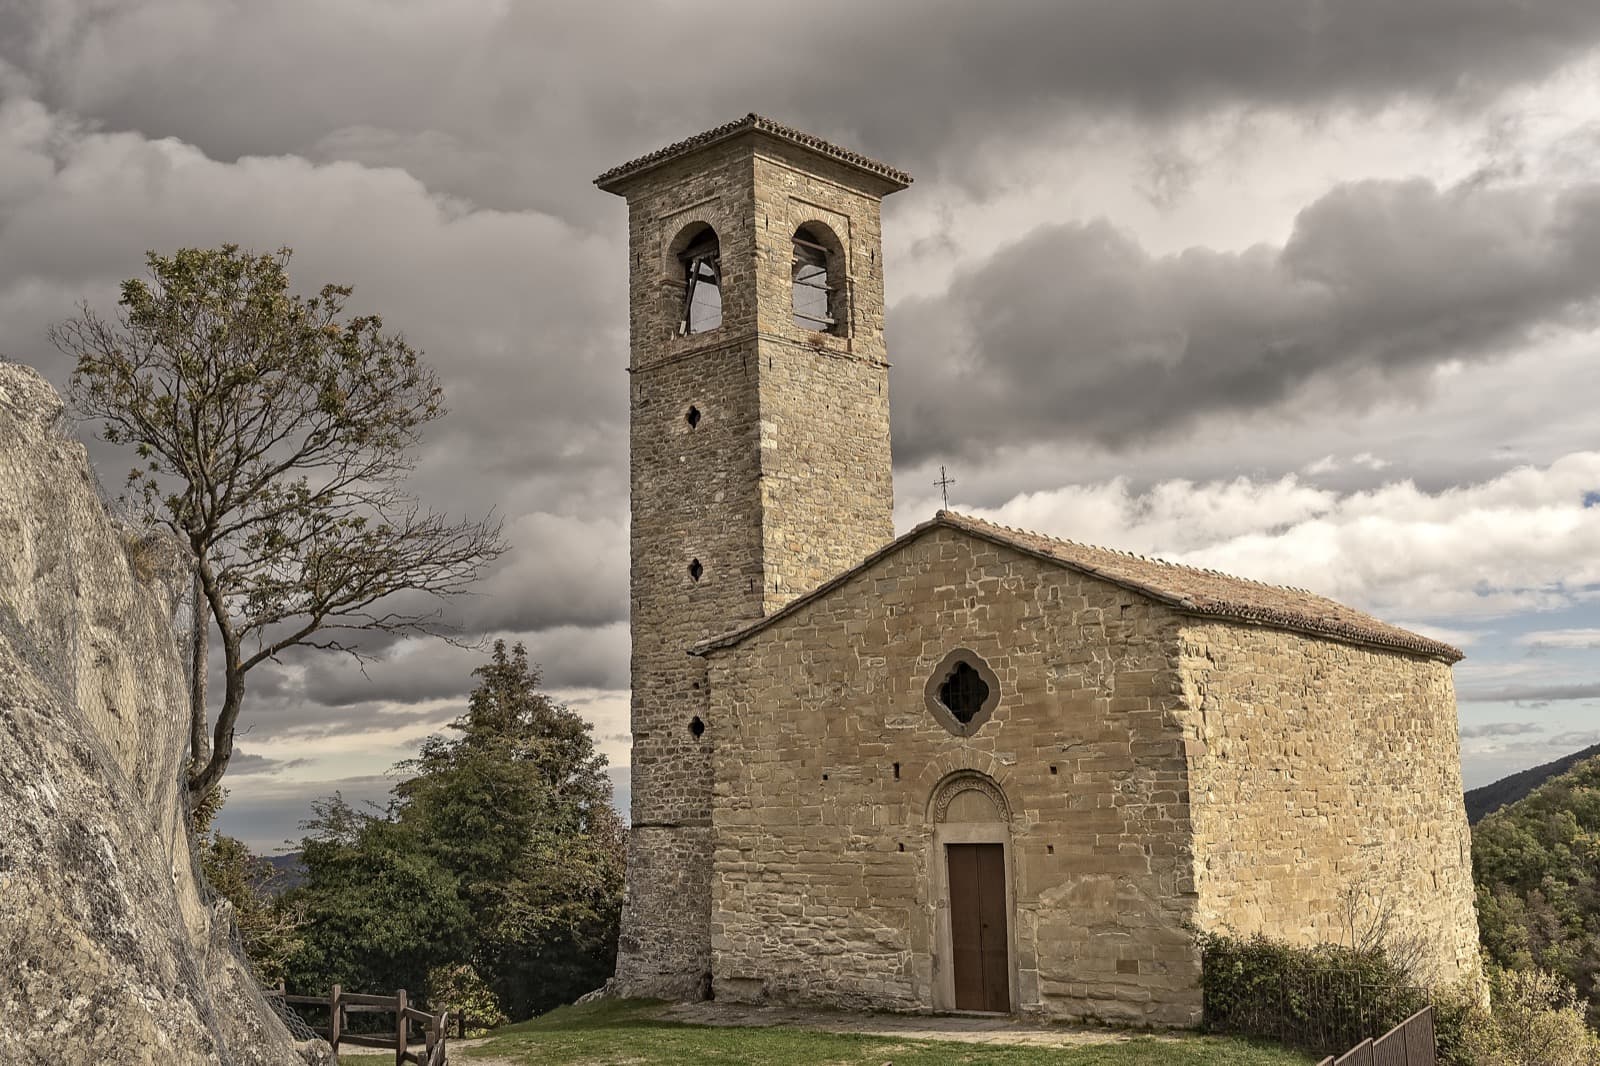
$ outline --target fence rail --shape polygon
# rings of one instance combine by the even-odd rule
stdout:
[[[1318,1066],[1436,1066],[1436,1047],[1433,1008],[1429,1006],[1418,1011],[1376,1040],[1366,1039],[1337,1059],[1331,1056],[1322,1061]]]
[[[364,1047],[395,1050],[395,1066],[447,1066],[446,1038],[450,1020],[449,1010],[432,1013],[412,1006],[403,988],[391,996],[344,992],[340,985],[335,984],[326,996],[282,995],[285,1004],[324,1008],[328,1013],[328,1025],[309,1027],[329,1042],[336,1057],[342,1044]],[[387,1033],[348,1032],[345,1027],[346,1016],[355,1013],[389,1013],[395,1016],[395,1026]],[[421,1052],[411,1049],[413,1023],[424,1038]]]

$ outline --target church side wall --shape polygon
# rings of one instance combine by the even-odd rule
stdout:
[[[1195,755],[1191,770],[1199,926],[1248,934],[1259,932],[1301,943],[1351,941],[1349,914],[1358,930],[1373,928],[1386,912],[1396,933],[1421,947],[1424,979],[1448,981],[1478,973],[1477,928],[1470,865],[1470,838],[1463,805],[1455,700],[1450,667],[1441,662],[1268,629],[1220,622],[1187,625],[1183,632],[1183,674],[1192,712],[1187,729]]]
[[[712,966],[718,1000],[762,1000],[910,1011],[941,1009],[950,966],[937,887],[944,859],[930,807],[941,782],[966,769],[992,777],[1005,795],[1012,1005],[1025,1012],[1060,1018],[1094,1017],[1152,1024],[1190,1024],[1198,1018],[1197,961],[1187,928],[1193,896],[1176,616],[1128,592],[953,531],[933,530],[772,627],[709,658],[714,759]],[[955,647],[977,652],[999,680],[1002,696],[991,718],[966,739],[945,730],[924,706],[928,674]]]

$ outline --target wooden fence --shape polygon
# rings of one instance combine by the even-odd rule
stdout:
[[[285,1004],[325,1008],[330,1019],[326,1027],[311,1027],[329,1042],[336,1057],[342,1044],[395,1051],[395,1066],[412,1063],[418,1066],[445,1066],[447,1061],[446,1038],[449,1022],[449,1011],[431,1013],[411,1007],[405,989],[398,990],[392,997],[344,992],[336,983],[327,996],[304,996],[284,995]],[[395,1025],[385,1033],[346,1032],[347,1015],[356,1013],[389,1013],[395,1016]],[[413,1022],[419,1029],[425,1043],[421,1052],[411,1050]]]
[[[1376,1040],[1366,1039],[1339,1058],[1327,1057],[1318,1066],[1436,1066],[1436,1050],[1433,1008],[1429,1006],[1420,1010]]]

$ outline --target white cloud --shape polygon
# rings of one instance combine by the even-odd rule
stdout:
[[[1292,476],[1264,482],[1241,478],[1218,482],[1164,481],[1138,494],[1124,480],[1024,494],[981,514],[1007,524],[1164,557],[1274,583],[1306,587],[1382,615],[1459,623],[1574,605],[1600,582],[1600,508],[1584,508],[1584,494],[1600,483],[1600,452],[1575,452],[1545,467],[1522,467],[1477,484],[1428,493],[1409,480],[1344,494],[1308,487]]]
[[[1578,628],[1574,629],[1541,630],[1522,634],[1514,640],[1517,645],[1533,649],[1600,649],[1600,628]]]

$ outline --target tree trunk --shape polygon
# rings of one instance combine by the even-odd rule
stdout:
[[[210,626],[210,608],[197,567],[193,579],[192,602],[192,626],[190,659],[190,775],[196,774],[208,761],[210,756],[209,735],[206,706],[208,663],[208,642]]]

